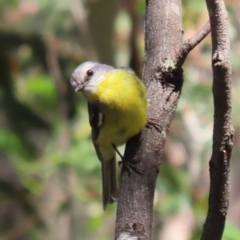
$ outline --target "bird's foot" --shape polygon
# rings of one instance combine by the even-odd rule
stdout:
[[[136,165],[141,161],[138,159],[133,159],[129,160],[124,157],[119,151],[115,145],[114,144],[112,145],[114,149],[121,159],[122,160],[118,162],[119,167],[122,168],[123,172],[125,169],[128,173],[130,177],[131,174],[133,170],[134,171],[139,174],[143,174],[144,170],[140,167]]]
[[[162,130],[162,127],[160,126],[159,121],[155,118],[148,118],[148,119],[146,127],[152,129],[150,128],[154,128],[159,132],[163,131]]]
[[[144,172],[144,170],[140,167],[136,165],[141,161],[138,159],[134,159],[128,160],[123,157],[121,162],[120,160],[118,163],[119,167],[120,167],[124,170],[122,171],[126,170],[128,172],[129,176],[131,175],[133,171],[134,171],[139,174],[143,174]]]

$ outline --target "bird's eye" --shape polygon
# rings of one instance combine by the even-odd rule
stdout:
[[[95,73],[91,70],[88,70],[86,73],[88,77],[89,75],[89,77],[93,75]]]

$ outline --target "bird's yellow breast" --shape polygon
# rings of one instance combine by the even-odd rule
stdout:
[[[99,102],[104,116],[104,120],[98,137],[96,140],[96,144],[101,145],[107,145],[111,144],[120,145],[124,143],[131,137],[135,135],[140,132],[147,122],[147,99],[146,90],[143,84],[137,77],[134,73],[126,70],[116,69],[106,74],[105,78],[100,82],[98,86],[96,91],[92,97],[93,100]]]

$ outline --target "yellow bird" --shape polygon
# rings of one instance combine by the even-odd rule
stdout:
[[[135,74],[131,69],[116,69],[111,66],[90,61],[81,64],[76,68],[71,77],[70,81],[76,92],[82,92],[88,103],[90,124],[92,129],[92,140],[98,157],[101,162],[102,168],[103,207],[105,211],[108,204],[117,200],[118,189],[116,169],[116,147],[127,142],[127,140],[141,131],[147,123],[147,96],[145,87]]]

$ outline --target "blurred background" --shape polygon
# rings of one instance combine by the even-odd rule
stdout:
[[[116,204],[111,206],[104,212],[102,208],[100,166],[91,143],[86,104],[81,95],[73,92],[69,84],[70,75],[81,62],[88,60],[94,60],[117,66],[132,66],[140,77],[144,50],[144,36],[143,30],[145,7],[145,0],[122,1],[94,0],[61,0],[0,0],[0,240],[7,240],[91,240],[95,239],[104,240],[113,239],[115,223]],[[206,216],[209,185],[209,175],[208,162],[211,155],[213,115],[213,107],[211,89],[212,78],[211,63],[211,42],[209,37],[191,52],[184,66],[185,81],[181,97],[164,152],[163,161],[157,183],[154,208],[154,240],[179,240],[198,239]],[[235,144],[232,156],[230,182],[230,206],[223,240],[240,240],[240,123],[239,119],[240,103],[239,99],[240,85],[239,79],[240,71],[240,0],[225,0],[229,12],[233,77],[233,118],[235,129]],[[189,38],[204,25],[208,18],[205,1],[183,0],[184,39]]]

